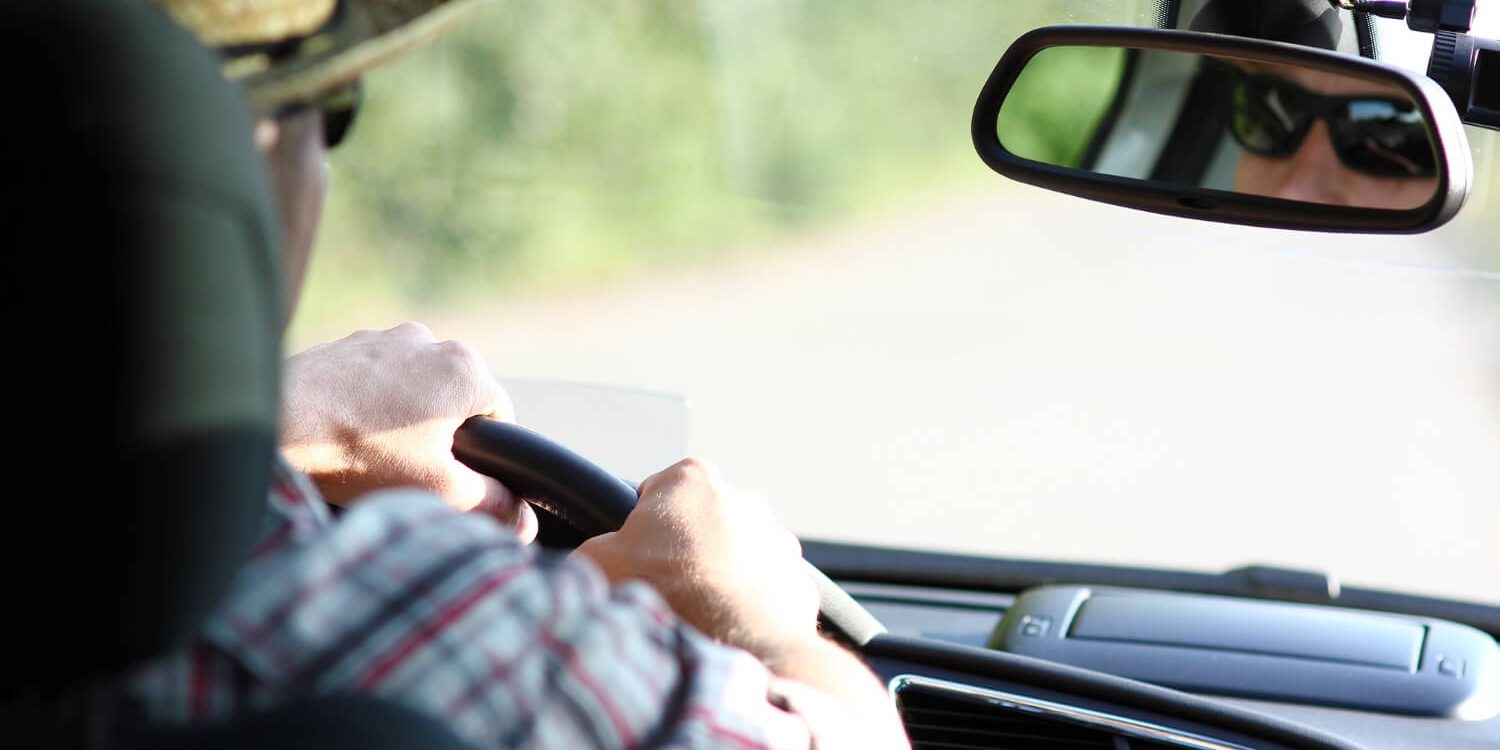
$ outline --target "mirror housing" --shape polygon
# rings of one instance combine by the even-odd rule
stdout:
[[[1014,42],[991,73],[976,103],[971,128],[975,147],[983,161],[997,173],[1024,183],[1101,202],[1173,216],[1264,227],[1335,232],[1390,233],[1420,233],[1443,225],[1458,212],[1469,192],[1474,167],[1460,118],[1443,88],[1423,76],[1371,60],[1298,45],[1210,33],[1132,27],[1052,26],[1031,31]],[[1027,158],[1004,146],[999,126],[1003,108],[1028,64],[1043,50],[1068,47],[1122,50],[1159,50],[1201,55],[1257,66],[1283,66],[1366,81],[1403,93],[1426,124],[1435,162],[1435,187],[1430,198],[1416,207],[1380,208],[1306,202],[1163,180],[1121,176]],[[1097,86],[1099,82],[1079,80],[1076,87],[1049,93],[1060,101],[1073,101],[1085,86]]]

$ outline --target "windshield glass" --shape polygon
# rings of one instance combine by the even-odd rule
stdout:
[[[1495,602],[1500,559],[1500,295],[1500,166],[1492,133],[1470,128],[1477,188],[1457,220],[1429,235],[1378,238],[1251,229],[1135,213],[1004,181],[978,161],[967,132],[975,95],[1002,52],[1024,30],[1051,23],[1154,24],[1157,3],[1096,0],[625,0],[514,0],[489,5],[444,41],[370,76],[352,138],[331,156],[329,210],[290,345],[293,350],[358,329],[422,319],[441,337],[473,342],[502,379],[559,379],[686,395],[694,407],[687,449],[717,462],[731,481],[762,491],[793,530],[812,538],[1012,557],[1211,570],[1258,562],[1328,571],[1348,584]],[[1423,69],[1426,39],[1386,25],[1398,62]],[[635,440],[628,423],[600,418],[618,441]]]

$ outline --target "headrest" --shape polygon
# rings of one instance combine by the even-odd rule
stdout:
[[[1187,17],[1182,27],[1195,30],[1291,43],[1331,50],[1342,50],[1357,54],[1358,49],[1352,16],[1340,13],[1325,0],[1262,0],[1255,2],[1240,0],[1207,0],[1196,12]],[[1190,1],[1184,9],[1189,11],[1194,3]]]
[[[9,185],[7,274],[11,300],[27,298],[10,362],[13,491],[3,572],[22,593],[7,609],[7,666],[0,684],[6,694],[43,692],[114,674],[179,642],[221,598],[248,549],[263,511],[275,443],[280,353],[279,227],[264,165],[251,140],[251,118],[240,91],[220,77],[219,60],[152,6],[117,0],[52,0],[0,6],[0,26],[8,33],[0,55],[9,82],[0,163]]]

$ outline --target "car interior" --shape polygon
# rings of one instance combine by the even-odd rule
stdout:
[[[0,58],[28,73],[7,123],[6,173],[31,192],[17,218],[24,238],[46,238],[48,248],[92,248],[77,254],[44,250],[18,260],[14,278],[44,280],[51,292],[100,308],[79,349],[53,336],[38,346],[53,368],[29,381],[39,406],[87,386],[98,409],[83,448],[40,459],[39,469],[61,472],[82,453],[89,468],[72,470],[81,491],[109,486],[117,502],[89,508],[82,524],[75,506],[42,508],[39,521],[11,525],[11,548],[30,542],[55,550],[22,579],[22,603],[7,625],[19,628],[0,703],[6,747],[465,747],[445,726],[385,701],[348,697],[299,700],[226,726],[166,728],[142,720],[107,687],[112,679],[178,643],[222,596],[252,538],[275,450],[281,317],[270,190],[250,144],[248,110],[204,49],[140,5],[104,0],[56,0],[4,6],[4,28],[18,30]],[[1492,749],[1500,747],[1500,612],[1488,605],[1347,586],[1318,573],[1256,565],[1217,574],[1083,564],[1060,564],[809,540],[804,552],[821,586],[824,630],[854,649],[887,685],[914,747],[931,749],[1036,748],[1043,750],[1219,750]],[[1211,220],[1358,231],[1418,232],[1452,218],[1468,189],[1460,113],[1439,85],[1410,74],[1394,78],[1425,114],[1441,180],[1419,207],[1313,210],[1193,183],[1142,185],[1140,179],[1020,156],[1005,146],[1003,103],[1029,61],[1049,44],[1208,52],[1377,75],[1326,54],[1232,41],[1213,49],[1200,37],[1071,29],[1029,39],[999,63],[975,110],[975,145],[991,167],[1017,180],[1119,204]],[[561,548],[618,525],[634,504],[634,487],[566,447],[521,427],[476,418],[457,435],[454,455],[536,501],[544,514],[542,543]],[[79,426],[36,419],[41,445],[76,445]],[[1500,70],[1500,55],[1479,58]]]

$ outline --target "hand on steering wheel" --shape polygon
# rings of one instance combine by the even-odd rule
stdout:
[[[454,456],[473,469],[496,479],[539,508],[566,522],[581,535],[579,539],[618,530],[635,506],[638,495],[634,487],[575,452],[535,432],[519,426],[477,416],[465,422],[455,435]],[[858,647],[885,630],[861,605],[809,563],[806,568],[818,589],[820,598],[820,623],[824,630]]]

